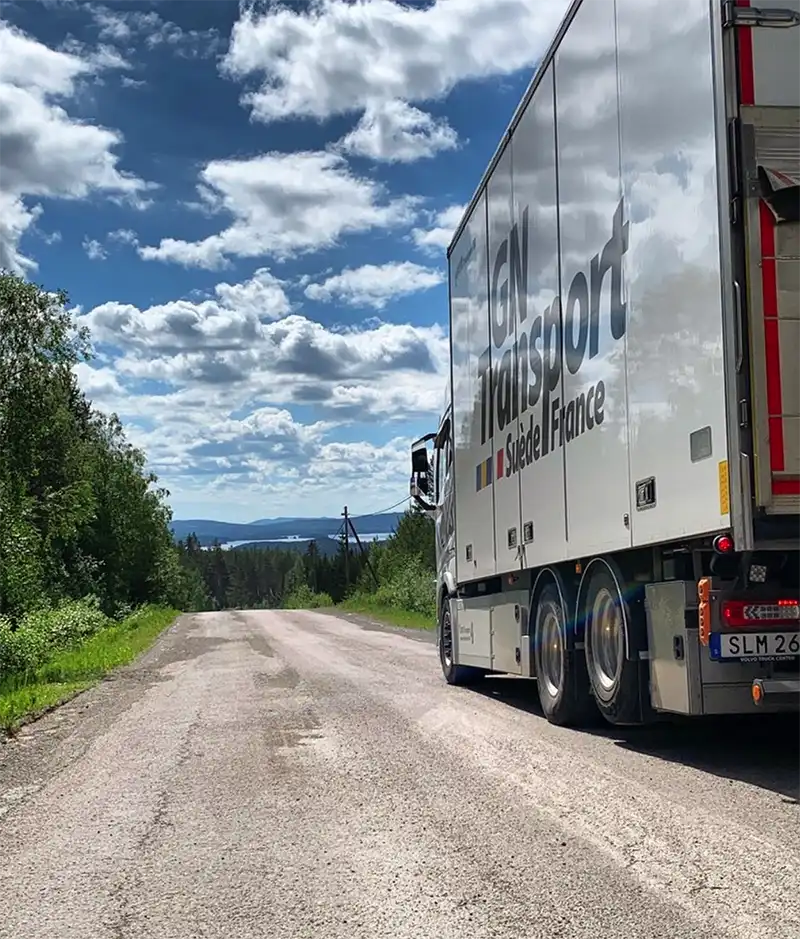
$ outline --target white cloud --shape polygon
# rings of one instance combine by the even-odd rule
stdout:
[[[432,288],[444,282],[444,273],[440,270],[431,269],[411,262],[395,262],[382,265],[367,264],[355,269],[346,269],[339,274],[329,277],[321,283],[307,285],[305,295],[310,299],[325,302],[340,300],[352,306],[368,306],[379,310],[384,308],[391,299]]]
[[[279,5],[260,11],[245,7],[234,27],[222,68],[233,77],[263,76],[261,88],[243,97],[256,119],[267,121],[293,116],[323,117],[365,108],[378,100],[422,101],[445,96],[459,81],[509,73],[534,64],[543,52],[567,6],[567,0],[438,0],[423,10],[387,0],[357,3],[344,0],[319,0],[303,11]]]
[[[102,349],[99,361],[78,367],[79,381],[96,406],[119,413],[133,443],[144,448],[150,464],[168,488],[181,494],[176,506],[190,503],[224,504],[226,517],[256,500],[276,515],[287,500],[302,500],[304,512],[327,512],[332,500],[351,501],[353,480],[369,479],[369,498],[363,509],[379,508],[401,499],[407,486],[408,440],[399,436],[384,445],[362,441],[335,442],[342,425],[399,423],[415,418],[435,419],[447,374],[447,337],[443,328],[389,324],[373,320],[356,327],[331,329],[290,311],[281,283],[263,269],[246,282],[217,284],[213,298],[175,301],[144,309],[113,301],[76,315]],[[312,406],[317,419],[305,425],[292,415],[293,406]],[[158,384],[159,392],[139,393],[139,382],[145,378]]]
[[[87,255],[90,260],[105,260],[107,257],[107,253],[101,243],[95,239],[89,239],[85,237],[82,242],[82,246]]]
[[[93,400],[96,396],[109,395],[115,395],[123,393],[123,389],[113,369],[106,367],[93,367],[82,361],[73,368],[81,389],[89,399]]]
[[[186,30],[172,22],[166,21],[155,11],[114,10],[107,7],[100,6],[92,8],[91,13],[95,23],[99,30],[98,35],[101,40],[119,43],[129,43],[141,38],[147,48],[152,49],[164,46],[173,49],[177,55],[185,57],[202,57],[214,55],[221,48],[222,40],[216,29],[202,30]]]
[[[42,210],[26,203],[26,197],[83,199],[96,192],[119,200],[142,204],[142,194],[152,186],[134,175],[119,170],[116,150],[123,141],[119,132],[71,118],[65,108],[65,102],[77,93],[79,80],[106,67],[117,67],[102,55],[83,57],[68,52],[52,50],[8,24],[0,22],[0,197],[3,209],[0,227],[0,261],[14,271],[34,270],[36,264],[20,252],[18,243]]]
[[[369,105],[355,128],[338,143],[337,148],[346,153],[367,157],[373,160],[389,162],[410,162],[434,156],[439,151],[455,149],[458,145],[458,135],[444,118],[439,120],[399,99]]]
[[[138,238],[135,232],[130,229],[121,229],[123,228],[110,231],[107,236],[109,240],[122,244],[126,244],[135,246],[138,245]]]
[[[397,420],[437,410],[447,370],[447,336],[442,328],[383,323],[374,320],[356,327],[330,329],[292,311],[281,282],[263,268],[242,284],[218,283],[213,298],[173,301],[144,309],[110,300],[79,316],[103,348],[105,365],[113,365],[118,377],[128,383],[148,379],[163,382],[169,395],[128,396],[111,405],[133,416],[150,417],[163,407],[172,408],[171,398],[197,395],[194,406],[203,421],[214,413],[222,415],[258,402],[272,406],[311,405],[335,420],[386,418]]]
[[[132,424],[127,434],[133,443],[144,448],[150,465],[159,475],[163,483],[179,497],[171,499],[179,517],[197,515],[187,506],[199,504],[224,508],[225,518],[241,513],[242,520],[253,518],[252,505],[258,504],[265,514],[286,514],[286,505],[301,505],[303,514],[329,514],[332,502],[348,503],[357,512],[383,508],[400,500],[407,492],[409,439],[398,436],[381,445],[364,441],[338,442],[330,438],[335,429],[325,422],[300,423],[285,408],[261,406],[243,418],[213,417],[200,421],[195,410],[159,411],[158,426],[151,430]],[[353,505],[354,484],[362,484],[369,479],[368,492]]]
[[[462,218],[466,207],[462,205],[452,205],[435,214],[432,220],[432,227],[427,229],[421,228],[415,228],[412,232],[412,239],[418,247],[430,253],[438,253],[446,250],[449,245],[455,230]]]
[[[406,197],[389,199],[376,182],[352,173],[341,155],[328,152],[307,152],[285,153],[272,152],[251,159],[212,161],[202,171],[198,190],[201,199],[209,208],[232,215],[234,221],[221,232],[194,243],[166,237],[158,246],[143,246],[138,250],[142,258],[212,269],[224,268],[230,256],[243,257],[272,256],[280,260],[304,252],[332,247],[343,234],[408,224],[413,220],[416,200]]]
[[[221,307],[242,312],[263,319],[275,320],[287,315],[292,308],[284,291],[285,283],[277,278],[265,269],[259,269],[248,281],[237,284],[220,283],[216,285],[215,291]]]
[[[102,43],[94,48],[86,43],[70,36],[60,44],[57,51],[73,55],[87,63],[92,74],[108,69],[130,70],[132,66],[117,49],[109,45]],[[102,83],[102,79],[95,78],[95,81]]]
[[[129,373],[136,373],[135,365],[140,355],[146,360],[152,355],[153,374],[147,377],[169,377],[169,361],[184,362],[199,349],[213,361],[214,355],[228,351],[247,351],[261,336],[261,322],[278,318],[287,314],[291,308],[281,283],[268,271],[260,268],[248,281],[235,285],[220,282],[215,289],[216,299],[207,298],[199,301],[177,300],[140,310],[136,306],[109,301],[82,315],[82,321],[91,328],[93,338],[97,341],[110,344],[131,354],[131,361],[127,363]]]
[[[92,65],[76,56],[50,49],[7,23],[0,21],[0,83],[31,89],[39,95],[58,94],[67,96],[73,94],[75,79],[93,72]]]

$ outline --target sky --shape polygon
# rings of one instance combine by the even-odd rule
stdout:
[[[97,3],[80,0],[1,0],[0,5],[0,264],[50,289],[66,289],[76,320],[90,329],[94,358],[76,368],[81,387],[97,408],[116,413],[169,494],[174,517],[247,521],[261,517],[332,515],[381,511],[407,498],[411,440],[435,428],[449,382],[446,246],[567,6],[567,0],[319,0],[277,3],[229,0],[149,0]]]

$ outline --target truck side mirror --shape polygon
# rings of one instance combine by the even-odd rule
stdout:
[[[424,442],[419,442],[412,447],[412,472],[421,476],[427,474],[429,467],[429,460],[426,446]]]
[[[436,439],[436,434],[429,434],[411,444],[411,451],[412,473],[410,484],[410,496],[424,511],[429,512],[435,511],[435,507],[428,500],[432,488],[431,467],[426,444]]]

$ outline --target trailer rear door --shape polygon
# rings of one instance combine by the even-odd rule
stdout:
[[[777,28],[768,25],[736,26],[738,46],[741,160],[746,262],[746,318],[749,334],[751,399],[750,412],[753,428],[755,491],[756,504],[768,513],[783,515],[800,512],[800,217],[800,25]],[[769,8],[800,13],[800,0],[772,0]],[[756,10],[740,0],[739,7]]]

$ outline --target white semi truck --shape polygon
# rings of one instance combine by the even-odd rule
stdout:
[[[644,723],[660,714],[703,715],[798,709],[800,691],[800,0],[770,0],[772,5],[711,0],[575,0],[542,60],[453,237],[448,253],[450,305],[450,389],[438,430],[412,445],[411,496],[435,517],[438,567],[438,650],[446,681],[465,685],[493,672],[536,678],[544,715],[555,724],[578,725],[600,714],[612,724]]]

